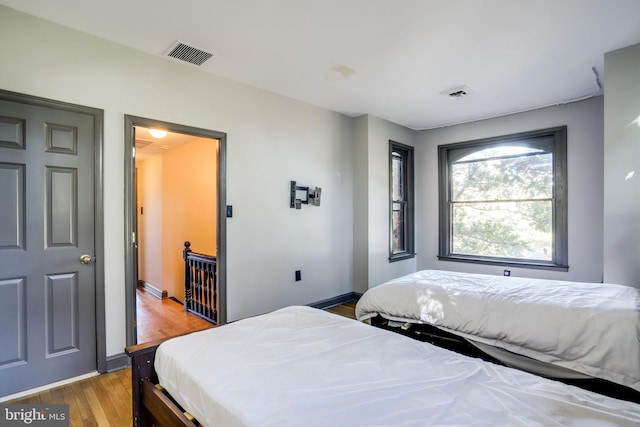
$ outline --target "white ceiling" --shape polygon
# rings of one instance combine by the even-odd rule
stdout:
[[[199,68],[208,72],[352,116],[370,114],[416,129],[426,129],[502,115],[575,100],[601,93],[593,67],[604,84],[603,53],[640,42],[640,0],[195,0],[185,1],[153,0],[0,0],[0,4],[158,56],[163,56],[167,48],[176,40],[216,54]],[[468,86],[472,93],[461,99],[453,100],[439,93],[462,85]]]

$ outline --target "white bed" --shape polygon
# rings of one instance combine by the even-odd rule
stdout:
[[[610,381],[640,391],[640,290],[615,284],[583,283],[425,270],[404,276],[368,290],[357,303],[356,316],[361,322],[377,315],[392,321],[430,324],[448,332],[464,337],[485,350],[502,349],[575,372]]]
[[[155,365],[159,380],[175,400],[205,426],[306,426],[551,426],[640,426],[640,405],[604,396],[520,371],[462,355],[317,309],[306,307],[289,307],[275,312],[166,341],[157,348]]]

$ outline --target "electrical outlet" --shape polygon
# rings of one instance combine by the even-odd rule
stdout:
[[[511,276],[511,272],[512,271],[508,270],[505,269],[503,273],[504,276]]]
[[[295,273],[295,281],[300,281],[301,279],[301,270],[296,270]]]

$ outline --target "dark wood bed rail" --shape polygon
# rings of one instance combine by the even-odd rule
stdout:
[[[162,339],[127,347],[124,352],[131,358],[132,372],[132,399],[133,427],[170,426],[188,426],[193,427],[197,425],[166,395],[156,387],[158,379],[154,364],[157,347],[163,342],[174,337]]]
[[[145,383],[150,383],[154,384],[158,382],[157,376],[154,365],[155,354],[158,347],[164,340],[158,340],[128,347],[125,350],[126,354],[131,357],[132,373],[132,395],[133,417],[133,426],[137,427],[148,426],[152,426],[152,415],[143,403],[143,396],[147,390],[143,387]]]
[[[184,242],[183,257],[185,264],[185,277],[184,282],[185,288],[184,303],[184,309],[212,323],[217,324],[218,320],[217,300],[218,296],[216,266],[216,257],[204,254],[193,252],[190,248],[190,242]]]

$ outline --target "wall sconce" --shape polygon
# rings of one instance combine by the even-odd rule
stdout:
[[[295,181],[290,181],[290,208],[301,209],[302,204],[308,204],[316,206],[320,206],[321,191],[320,187],[311,188],[307,186],[297,186]]]

